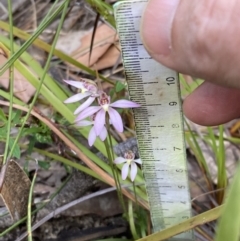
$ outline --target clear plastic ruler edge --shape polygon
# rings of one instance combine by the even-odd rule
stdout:
[[[114,11],[117,29],[121,46],[123,63],[130,96],[131,100],[141,104],[141,107],[133,110],[134,114],[136,132],[140,157],[143,163],[143,172],[146,184],[146,189],[148,194],[151,216],[154,232],[164,229],[181,222],[191,217],[191,206],[189,189],[186,160],[181,103],[178,74],[174,71],[163,66],[151,58],[143,46],[140,35],[141,18],[148,0],[130,0],[128,1],[120,1],[114,5]],[[194,241],[194,235],[192,231],[187,231],[168,240],[175,240]]]

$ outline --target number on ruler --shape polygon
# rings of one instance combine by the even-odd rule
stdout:
[[[169,85],[174,84],[175,84],[175,78],[173,77],[168,77],[167,79],[166,77],[167,85],[171,86]]]
[[[173,102],[175,101],[171,102],[168,104],[171,106],[177,105],[177,102]]]
[[[173,146],[174,151],[177,150],[182,150],[180,148],[174,147]]]
[[[185,189],[185,186],[183,185],[179,185],[178,188],[181,189]]]

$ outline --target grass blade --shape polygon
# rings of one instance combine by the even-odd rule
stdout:
[[[218,227],[216,236],[215,241],[239,241],[240,231],[240,204],[239,206],[240,200],[240,166],[238,166],[238,168],[229,191],[226,199],[226,203],[224,206],[221,218],[220,219]]]

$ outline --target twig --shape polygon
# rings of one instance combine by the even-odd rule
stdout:
[[[33,24],[34,32],[37,28],[37,13],[35,0],[31,0],[33,12]]]

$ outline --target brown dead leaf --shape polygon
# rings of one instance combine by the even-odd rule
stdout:
[[[35,89],[26,79],[15,67],[14,72],[14,96],[18,97],[21,100],[25,103],[27,103],[33,95],[35,93]],[[0,77],[0,85],[7,89],[9,88],[9,71],[5,71]],[[2,49],[0,49],[0,66],[2,66],[7,60],[7,58]]]
[[[17,221],[26,216],[27,212],[28,199],[31,183],[28,177],[24,171],[21,168],[14,160],[10,160],[8,164],[7,165],[7,169],[5,174],[5,178],[3,183],[1,192],[0,194],[14,221]]]
[[[114,45],[112,45],[97,62],[93,65],[93,69],[95,70],[99,70],[111,67],[115,65],[118,60],[121,53],[120,54],[119,48]]]
[[[90,32],[81,39],[81,47],[72,52],[71,56],[76,59],[76,60],[89,67],[96,63],[103,55],[108,49],[118,38],[115,30],[104,24],[103,24],[99,26],[98,25],[95,35],[92,53],[91,55],[90,64],[88,63],[89,59],[90,46],[92,35],[92,31]]]

